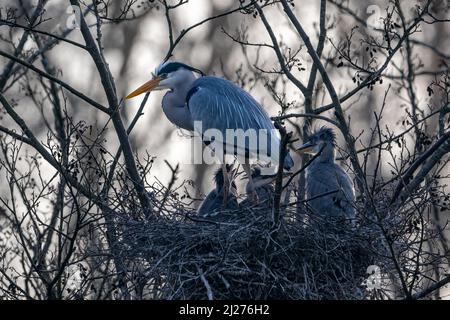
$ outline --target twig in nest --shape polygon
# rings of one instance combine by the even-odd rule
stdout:
[[[199,273],[201,279],[207,291],[207,294],[208,300],[214,300],[214,295],[212,291],[211,287],[208,281],[204,275],[204,274],[201,268],[196,264],[196,267]]]
[[[273,228],[276,228],[279,222],[281,194],[283,190],[283,179],[284,161],[287,155],[287,146],[291,138],[292,133],[287,133],[285,128],[281,124],[279,121],[275,121],[275,127],[280,131],[281,137],[280,147],[279,154],[279,166],[276,179],[275,186],[275,192],[273,210]]]
[[[166,202],[171,190],[177,179],[177,174],[179,170],[179,165],[178,163],[174,169],[167,160],[164,160],[164,161],[167,165],[171,171],[171,179],[168,186],[166,190],[163,198],[158,208],[158,210],[160,213],[163,207],[164,209],[164,206]]]

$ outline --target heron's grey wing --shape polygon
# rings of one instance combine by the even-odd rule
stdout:
[[[254,154],[259,151],[267,152],[264,155],[272,156],[271,149],[279,145],[279,139],[272,122],[264,110],[248,93],[231,82],[217,77],[201,77],[194,82],[193,86],[188,95],[187,102],[191,117],[194,122],[194,129],[208,139],[214,137],[214,139],[219,139],[213,133],[212,129],[218,130],[224,140],[227,134],[227,129],[237,130],[241,129],[245,132],[250,133],[249,129],[254,129],[257,138],[257,142],[250,142],[246,139],[242,143],[238,139],[234,139],[234,144],[229,141],[219,141],[225,142],[231,147],[237,145],[241,151],[250,152]],[[262,143],[258,149],[260,129],[265,129],[267,133],[267,143]],[[195,122],[201,123],[201,128],[196,127]]]
[[[307,183],[306,188],[307,198],[307,202],[311,207],[317,214],[334,214],[335,209],[335,205],[333,199],[337,194],[339,189],[335,179],[333,176],[329,177],[329,172],[325,169],[320,167],[320,166],[312,166],[307,169]]]
[[[355,194],[353,182],[349,176],[342,168],[335,164],[336,168],[336,176],[339,184],[342,189],[342,196],[343,196],[340,200],[343,208],[347,217],[353,219],[355,216]]]

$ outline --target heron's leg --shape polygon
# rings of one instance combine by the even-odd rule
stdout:
[[[230,182],[229,176],[227,171],[227,167],[225,162],[223,162],[222,165],[223,183],[222,191],[223,193],[223,204],[222,202],[223,209],[225,209],[227,204],[229,191],[230,191],[230,186],[231,180]]]
[[[242,165],[247,175],[249,180],[250,191],[248,195],[247,196],[251,199],[254,204],[258,204],[259,202],[258,196],[256,192],[256,189],[252,178],[251,171],[250,163],[246,162],[243,164]]]

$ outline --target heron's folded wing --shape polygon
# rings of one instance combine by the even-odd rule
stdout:
[[[336,165],[335,166],[336,168],[335,173],[338,183],[346,197],[348,201],[353,202],[355,201],[354,187],[353,182],[349,176],[340,166]]]
[[[336,172],[337,179],[339,184],[342,189],[342,194],[341,205],[345,212],[347,217],[353,219],[355,216],[356,211],[355,208],[355,194],[353,182],[347,173],[340,167],[336,165],[338,169]]]
[[[351,180],[342,168],[335,164],[324,164],[320,167],[314,166],[313,172],[308,170],[308,176],[307,190],[308,198],[316,198],[312,201],[315,207],[319,207],[324,209],[320,211],[330,211],[341,210],[345,212],[347,216],[354,216],[354,195],[353,184]],[[335,193],[327,194],[334,191],[337,191]]]
[[[215,77],[203,77],[196,80],[193,87],[188,95],[188,99],[187,104],[193,121],[201,124],[201,129],[194,124],[194,129],[207,138],[217,138],[214,134],[214,129],[219,133],[227,144],[231,143],[226,139],[227,133],[227,129],[235,130],[240,129],[244,131],[244,136],[248,134],[254,133],[258,139],[256,144],[259,143],[259,134],[265,134],[268,142],[265,150],[270,156],[270,143],[274,138],[275,145],[280,142],[272,122],[262,107],[245,91],[227,80]],[[255,152],[253,143],[245,142],[245,146],[240,146]],[[258,131],[263,128],[267,131]]]
[[[340,187],[335,175],[330,171],[330,166],[327,165],[321,168],[314,167],[314,171],[308,170],[308,187],[307,185],[308,197],[311,198],[316,197],[320,195],[326,194],[329,192],[336,191],[336,192],[340,190]]]

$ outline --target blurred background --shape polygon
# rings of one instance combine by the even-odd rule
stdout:
[[[255,81],[251,72],[256,67],[267,70],[278,69],[278,63],[274,51],[268,48],[259,49],[249,46],[241,46],[225,34],[242,35],[251,43],[269,43],[270,39],[260,20],[239,12],[201,24],[189,32],[174,50],[172,60],[183,62],[201,69],[206,73],[227,78],[245,87],[264,107],[271,117],[278,115],[281,109],[265,86],[264,81]],[[163,6],[156,1],[131,2],[132,11],[138,18],[116,23],[112,20],[102,26],[104,54],[115,79],[119,96],[123,96],[150,78],[153,71],[163,60],[169,48],[169,34]],[[211,188],[213,166],[190,165],[191,140],[165,118],[160,105],[163,92],[153,92],[130,139],[136,151],[147,150],[151,156],[157,156],[152,173],[166,184],[170,178],[170,171],[163,159],[172,164],[181,163],[180,179],[193,179],[197,187],[203,193]],[[106,99],[100,85],[100,79],[88,54],[70,44],[62,42],[48,53],[48,58],[57,69],[59,77],[90,97],[105,105]],[[336,58],[336,50],[332,47],[346,37],[358,23],[353,16],[338,13],[338,4],[343,3],[354,10],[362,22],[377,24],[389,2],[385,1],[362,2],[358,1],[338,1],[336,6],[332,1],[328,7],[329,24],[328,38],[323,55],[328,65]],[[390,81],[386,81],[381,85],[375,87],[373,91],[365,91],[346,102],[344,106],[351,121],[352,132],[356,136],[361,135],[361,146],[368,142],[369,130],[365,130],[373,124],[373,112],[380,108],[382,98]],[[174,35],[203,20],[235,8],[236,0],[192,0],[170,11]],[[433,47],[417,46],[414,52],[415,59],[420,59],[421,70],[437,70],[442,68],[442,56],[436,52],[446,53],[449,48],[448,28],[441,24],[430,25],[424,24],[414,38],[428,43]],[[61,31],[72,24],[76,25],[76,16],[66,1],[48,1],[44,17],[49,20],[40,23],[40,29],[51,33]],[[266,13],[275,33],[284,46],[296,49],[301,47],[301,43],[278,6],[267,8]],[[27,104],[27,98],[19,93],[23,85],[22,80],[7,91],[8,95],[14,97],[19,106],[18,110],[32,125],[33,130],[38,134],[45,118],[50,122],[52,114],[45,110],[37,110]],[[300,1],[294,8],[314,44],[317,42],[320,1]],[[101,127],[105,124],[106,117],[67,93],[68,103],[74,118]],[[406,107],[404,100],[408,93],[404,90],[389,96],[389,105],[396,105],[383,120],[383,126],[389,126],[393,131],[401,130],[400,123],[404,114],[394,110]],[[290,112],[301,112],[303,108],[303,96],[290,84],[277,81],[276,86],[292,104]],[[417,96],[420,106],[426,113],[430,100],[426,88],[435,75],[426,73],[416,78]],[[345,93],[352,84],[352,75],[346,70],[333,68],[330,72],[339,93]],[[305,83],[312,62],[303,48],[298,56],[305,70],[292,70]],[[121,111],[124,119],[129,120],[137,110],[142,99],[138,98],[126,102]],[[108,14],[112,17],[120,17],[125,1],[111,2]],[[357,37],[372,36],[371,28],[357,31],[353,43],[356,48],[363,45]],[[388,68],[387,74],[395,74],[397,68],[406,68],[401,54],[394,58],[395,67]],[[316,106],[328,104],[330,100],[321,89],[317,95]],[[16,1],[3,1],[2,16],[6,16],[6,7],[16,7],[18,11],[22,10]],[[402,1],[403,11],[410,14],[417,4],[412,1]],[[71,40],[84,43],[79,30],[75,29],[67,36]],[[113,146],[117,143],[114,133],[110,129],[107,133],[108,145]],[[23,30],[17,29],[8,30],[4,25],[2,33],[15,32],[14,37],[19,38]],[[21,1],[24,7],[32,8],[38,1]],[[12,49],[9,43],[0,42],[6,51]],[[34,42],[29,40],[28,50],[33,50]],[[1,121],[8,125],[10,120],[6,117]],[[4,66],[7,61],[1,56],[0,61]],[[304,120],[296,119],[298,124]]]
[[[278,62],[274,52],[269,48],[259,49],[238,44],[225,34],[244,36],[251,43],[269,43],[270,39],[260,20],[239,12],[201,24],[189,32],[181,41],[174,51],[171,60],[183,62],[198,68],[209,74],[224,77],[244,86],[264,107],[271,117],[278,115],[281,109],[265,86],[265,82],[252,80],[252,71],[256,67],[267,70],[278,69]],[[169,34],[163,6],[156,1],[134,1],[129,4],[136,18],[115,23],[113,19],[102,26],[104,53],[115,80],[119,96],[123,96],[150,78],[153,71],[163,60],[169,48]],[[170,178],[170,171],[163,159],[172,164],[180,163],[180,178],[194,180],[197,187],[203,193],[211,188],[213,166],[190,165],[191,140],[165,118],[160,105],[163,92],[154,92],[145,106],[144,112],[130,138],[136,151],[147,150],[151,156],[157,156],[152,173],[165,184]],[[59,77],[79,90],[103,104],[107,103],[91,58],[85,52],[67,43],[61,42],[48,52],[48,58],[58,71]],[[329,29],[323,57],[329,67],[336,58],[336,50],[332,47],[346,37],[358,23],[351,15],[339,14],[338,7],[343,3],[354,10],[362,22],[377,24],[389,1],[338,1],[328,5]],[[360,147],[368,143],[369,130],[364,130],[374,124],[373,112],[379,109],[389,80],[371,90],[367,90],[346,102],[344,106],[350,119],[353,134],[361,137]],[[237,2],[232,0],[192,0],[170,11],[174,35],[207,18],[236,8]],[[414,38],[428,43],[433,47],[417,46],[413,56],[420,61],[420,69],[428,71],[442,69],[442,56],[436,52],[446,53],[449,48],[448,28],[441,24],[430,25],[424,24]],[[67,1],[48,1],[44,17],[48,20],[41,23],[40,29],[51,33],[61,31],[72,24],[76,25],[76,16]],[[275,33],[284,46],[294,49],[301,48],[302,44],[278,6],[267,8],[266,13]],[[18,85],[12,85],[7,94],[18,102],[18,110],[32,125],[33,130],[38,134],[45,119],[51,121],[51,111],[32,109],[27,102],[27,98],[20,94],[22,79]],[[314,44],[317,42],[320,1],[300,1],[294,8]],[[75,120],[82,120],[102,128],[107,118],[67,93],[69,106]],[[408,96],[405,89],[389,96],[389,105],[394,106],[381,123],[394,131],[401,130],[400,123],[404,114],[394,110],[408,107],[403,100]],[[304,102],[301,93],[291,84],[277,81],[276,86],[292,104],[288,112],[302,112]],[[425,90],[435,75],[425,73],[415,79],[419,104],[425,113],[432,102]],[[351,72],[334,68],[330,72],[339,93],[344,93],[353,85]],[[311,61],[303,48],[298,56],[305,70],[293,70],[294,75],[306,83]],[[121,111],[124,118],[129,121],[138,108],[142,98],[137,98],[126,102]],[[370,27],[356,32],[353,43],[355,48],[363,46],[359,37],[376,35]],[[125,1],[111,2],[108,14],[112,17],[120,17]],[[387,74],[396,74],[396,69],[406,68],[400,53],[394,59],[394,67],[388,68]],[[316,106],[328,104],[330,100],[323,90],[318,90]],[[417,4],[413,1],[401,1],[405,12],[410,15]],[[15,1],[3,1],[2,15],[6,17],[6,7],[16,7],[18,11],[22,10]],[[83,43],[79,30],[75,29],[69,34],[68,39]],[[106,133],[109,147],[117,144],[115,133],[110,130]],[[15,32],[18,39],[24,30],[16,29],[8,30],[4,25],[2,33]],[[32,8],[38,1],[21,1],[24,7]],[[0,41],[0,45],[6,50],[11,50],[10,44]],[[33,50],[34,42],[29,40],[28,50]],[[6,117],[1,121],[8,125],[10,120]],[[0,61],[4,66],[7,61],[1,56]],[[436,1],[436,8],[444,4]],[[272,75],[272,79],[277,79],[280,75]],[[296,119],[298,124],[304,120]]]

